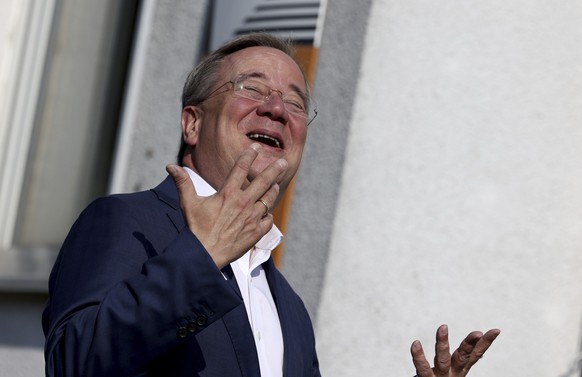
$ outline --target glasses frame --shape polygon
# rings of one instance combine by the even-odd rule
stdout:
[[[277,92],[283,100],[284,93],[278,89],[274,89],[267,85],[256,80],[251,80],[258,83],[268,89],[268,95],[263,95],[263,99],[254,98],[242,95],[241,95],[237,89],[237,83],[243,82],[249,80],[246,78],[238,78],[236,79],[227,81],[220,85],[207,96],[207,97],[198,103],[201,103],[214,96],[224,92],[218,92],[222,89],[227,85],[232,84],[228,91],[232,91],[233,95],[239,98],[242,98],[261,103],[266,103],[269,99],[273,92]],[[299,113],[294,111],[290,111],[286,106],[284,106],[287,112],[293,116],[301,117],[306,120],[306,127],[310,125],[317,116],[318,112],[315,105],[311,111],[313,111],[313,115],[311,117],[309,113],[303,115]],[[286,103],[283,101],[284,105]]]

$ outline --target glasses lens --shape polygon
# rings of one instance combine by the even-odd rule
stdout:
[[[269,88],[260,82],[248,80],[242,81],[236,81],[234,84],[234,93],[241,97],[253,100],[258,101],[264,102],[269,95]]]
[[[294,92],[282,94],[281,92],[266,85],[258,81],[252,80],[238,80],[233,83],[234,94],[238,96],[260,102],[265,102],[269,99],[273,92],[275,92],[279,95],[285,106],[286,110],[294,115],[307,119],[309,118],[303,98],[298,94]]]

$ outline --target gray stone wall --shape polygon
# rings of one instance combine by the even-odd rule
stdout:
[[[134,191],[148,189],[158,184],[167,174],[164,168],[168,163],[175,163],[181,135],[180,117],[181,113],[181,92],[186,76],[196,63],[199,56],[203,34],[208,20],[207,0],[163,0],[156,2],[156,8],[149,37],[147,41],[147,53],[142,57],[144,65],[143,72],[140,76],[135,78],[138,82],[137,98],[132,99],[136,102],[135,109],[125,109],[136,113],[131,125],[130,144],[123,147],[130,150],[130,157],[121,168],[125,173],[117,190],[122,191]]]
[[[318,116],[310,126],[302,163],[297,177],[290,216],[284,254],[281,267],[286,277],[303,299],[313,319],[316,319],[326,267],[340,186],[344,168],[345,150],[348,139],[360,73],[361,54],[364,45],[371,0],[338,0],[328,3],[313,90],[318,110]]]
[[[538,2],[493,0],[489,2],[400,0],[375,0],[370,6],[356,85],[345,86],[345,78],[338,74],[325,90],[315,87],[321,101],[333,100],[334,92],[355,92],[349,123],[341,177],[333,190],[311,190],[336,167],[328,159],[317,174],[311,174],[313,149],[324,148],[327,142],[311,139],[296,198],[288,247],[293,248],[295,235],[303,232],[313,238],[301,240],[301,252],[320,253],[310,247],[319,242],[327,256],[325,263],[308,253],[292,270],[307,269],[309,263],[323,282],[317,309],[316,330],[322,374],[332,376],[414,376],[408,348],[414,339],[421,339],[431,360],[436,327],[448,323],[453,347],[471,330],[499,327],[503,332],[486,357],[471,370],[471,376],[564,376],[580,353],[582,242],[582,84],[579,76],[582,59],[579,43],[582,32],[580,1]],[[331,40],[329,34],[323,40],[320,69],[351,54],[347,48],[324,51]],[[354,16],[350,12],[333,15],[336,2],[331,2],[326,28]],[[323,136],[336,142],[335,128],[327,128]],[[338,113],[337,121],[343,122],[340,105],[329,110]],[[336,208],[321,210],[322,203]],[[330,240],[316,241],[322,234]],[[286,257],[292,257],[294,250],[288,249]]]

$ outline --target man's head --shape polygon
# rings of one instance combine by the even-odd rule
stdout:
[[[262,143],[261,151],[252,166],[249,176],[250,181],[272,162],[280,158],[287,160],[289,167],[278,183],[283,193],[298,169],[306,138],[309,106],[309,91],[305,76],[295,61],[290,56],[292,47],[286,42],[268,34],[251,34],[231,41],[210,55],[191,72],[185,84],[182,99],[182,144],[178,158],[180,163],[193,169],[215,188],[220,188],[238,157],[253,142]]]

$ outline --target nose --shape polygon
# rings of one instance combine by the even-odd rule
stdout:
[[[257,108],[257,113],[262,116],[266,116],[273,120],[286,124],[289,119],[289,115],[285,107],[281,94],[277,90],[272,90],[267,100],[260,104]]]

